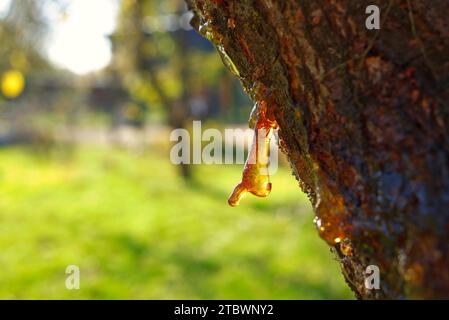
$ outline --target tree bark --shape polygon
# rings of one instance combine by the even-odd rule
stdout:
[[[320,235],[333,249],[341,264],[346,281],[360,299],[449,298],[449,92],[449,37],[449,0],[228,0],[186,0],[195,14],[191,24],[216,45],[226,64],[240,79],[244,88],[255,101],[266,100],[279,125],[280,147],[287,155],[300,186],[309,196],[316,214],[315,222]],[[367,6],[375,4],[381,9],[381,30],[368,30],[365,24]],[[365,287],[366,267],[374,264],[380,268],[380,290]]]

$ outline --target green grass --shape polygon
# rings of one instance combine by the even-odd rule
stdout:
[[[155,148],[139,153],[106,147],[91,148],[81,147],[68,156],[53,155],[49,158],[34,155],[32,150],[21,148],[0,148],[0,298],[77,299],[302,299],[353,298],[328,248],[314,230],[311,207],[287,169],[281,169],[272,179],[274,192],[267,198],[262,200],[248,195],[239,207],[231,208],[227,205],[226,198],[241,175],[241,166],[199,166],[195,168],[196,181],[191,184],[184,183],[168,160],[168,153]],[[66,290],[65,285],[65,267],[73,263],[81,268],[81,290]]]

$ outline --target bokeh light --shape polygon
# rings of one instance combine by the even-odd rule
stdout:
[[[6,98],[13,99],[18,97],[23,91],[25,87],[25,77],[20,71],[16,70],[9,70],[2,75],[1,84],[1,89],[2,93]]]

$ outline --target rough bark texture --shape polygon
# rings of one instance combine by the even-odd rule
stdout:
[[[243,86],[254,100],[266,100],[274,113],[280,128],[281,148],[288,156],[301,188],[308,194],[316,212],[316,222],[319,233],[333,248],[340,262],[347,282],[359,298],[371,299],[392,298],[449,298],[449,109],[448,105],[449,61],[449,0],[233,0],[187,0],[195,15],[191,24],[215,44],[229,68],[240,78]],[[366,30],[366,6],[376,3],[381,9],[381,30]],[[367,290],[364,285],[366,267],[373,264],[380,267],[380,290]]]

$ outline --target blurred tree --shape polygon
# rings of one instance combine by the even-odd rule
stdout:
[[[196,34],[189,24],[190,14],[183,0],[123,0],[118,28],[113,37],[115,66],[122,77],[124,85],[134,100],[144,103],[132,105],[136,108],[140,105],[139,110],[134,110],[130,115],[139,116],[149,107],[153,112],[161,111],[166,115],[169,125],[175,128],[187,128],[189,117],[204,118],[208,113],[207,88],[210,83],[218,84],[220,79],[225,75],[222,65],[215,54],[211,45]],[[182,176],[188,179],[191,175],[191,169],[189,165],[180,165]]]
[[[0,20],[0,43],[3,43],[0,47],[0,71],[2,74],[11,70],[19,74],[23,77],[35,70],[41,70],[49,66],[42,54],[42,49],[43,39],[47,30],[47,26],[42,14],[42,9],[45,1],[40,1],[24,0],[22,1],[11,1],[10,5],[4,18]]]
[[[51,5],[62,14],[69,0],[22,0],[20,1],[11,1],[0,19],[0,77],[1,81],[0,118],[2,129],[2,144],[18,142],[34,142],[42,138],[53,139],[49,128],[42,130],[37,128],[38,117],[35,116],[45,110],[50,110],[52,106],[51,100],[56,92],[67,100],[67,89],[64,93],[60,88],[66,86],[61,79],[67,76],[66,72],[53,68],[46,56],[45,50],[51,22],[46,14],[46,8]],[[63,109],[63,104],[56,105],[59,110]],[[52,85],[57,82],[58,88]]]
[[[5,135],[1,137],[2,143],[9,143],[17,139],[18,132],[23,130],[27,125],[25,120],[23,109],[19,107],[9,108],[10,102],[20,101],[24,93],[29,87],[29,79],[36,73],[48,67],[48,65],[42,54],[42,40],[46,30],[46,26],[41,15],[42,6],[43,2],[39,1],[23,0],[25,1],[11,1],[5,9],[6,11],[0,20],[0,78],[1,82],[0,93],[0,121],[4,121],[0,125],[5,126],[3,131]],[[8,121],[5,120],[7,116]]]

